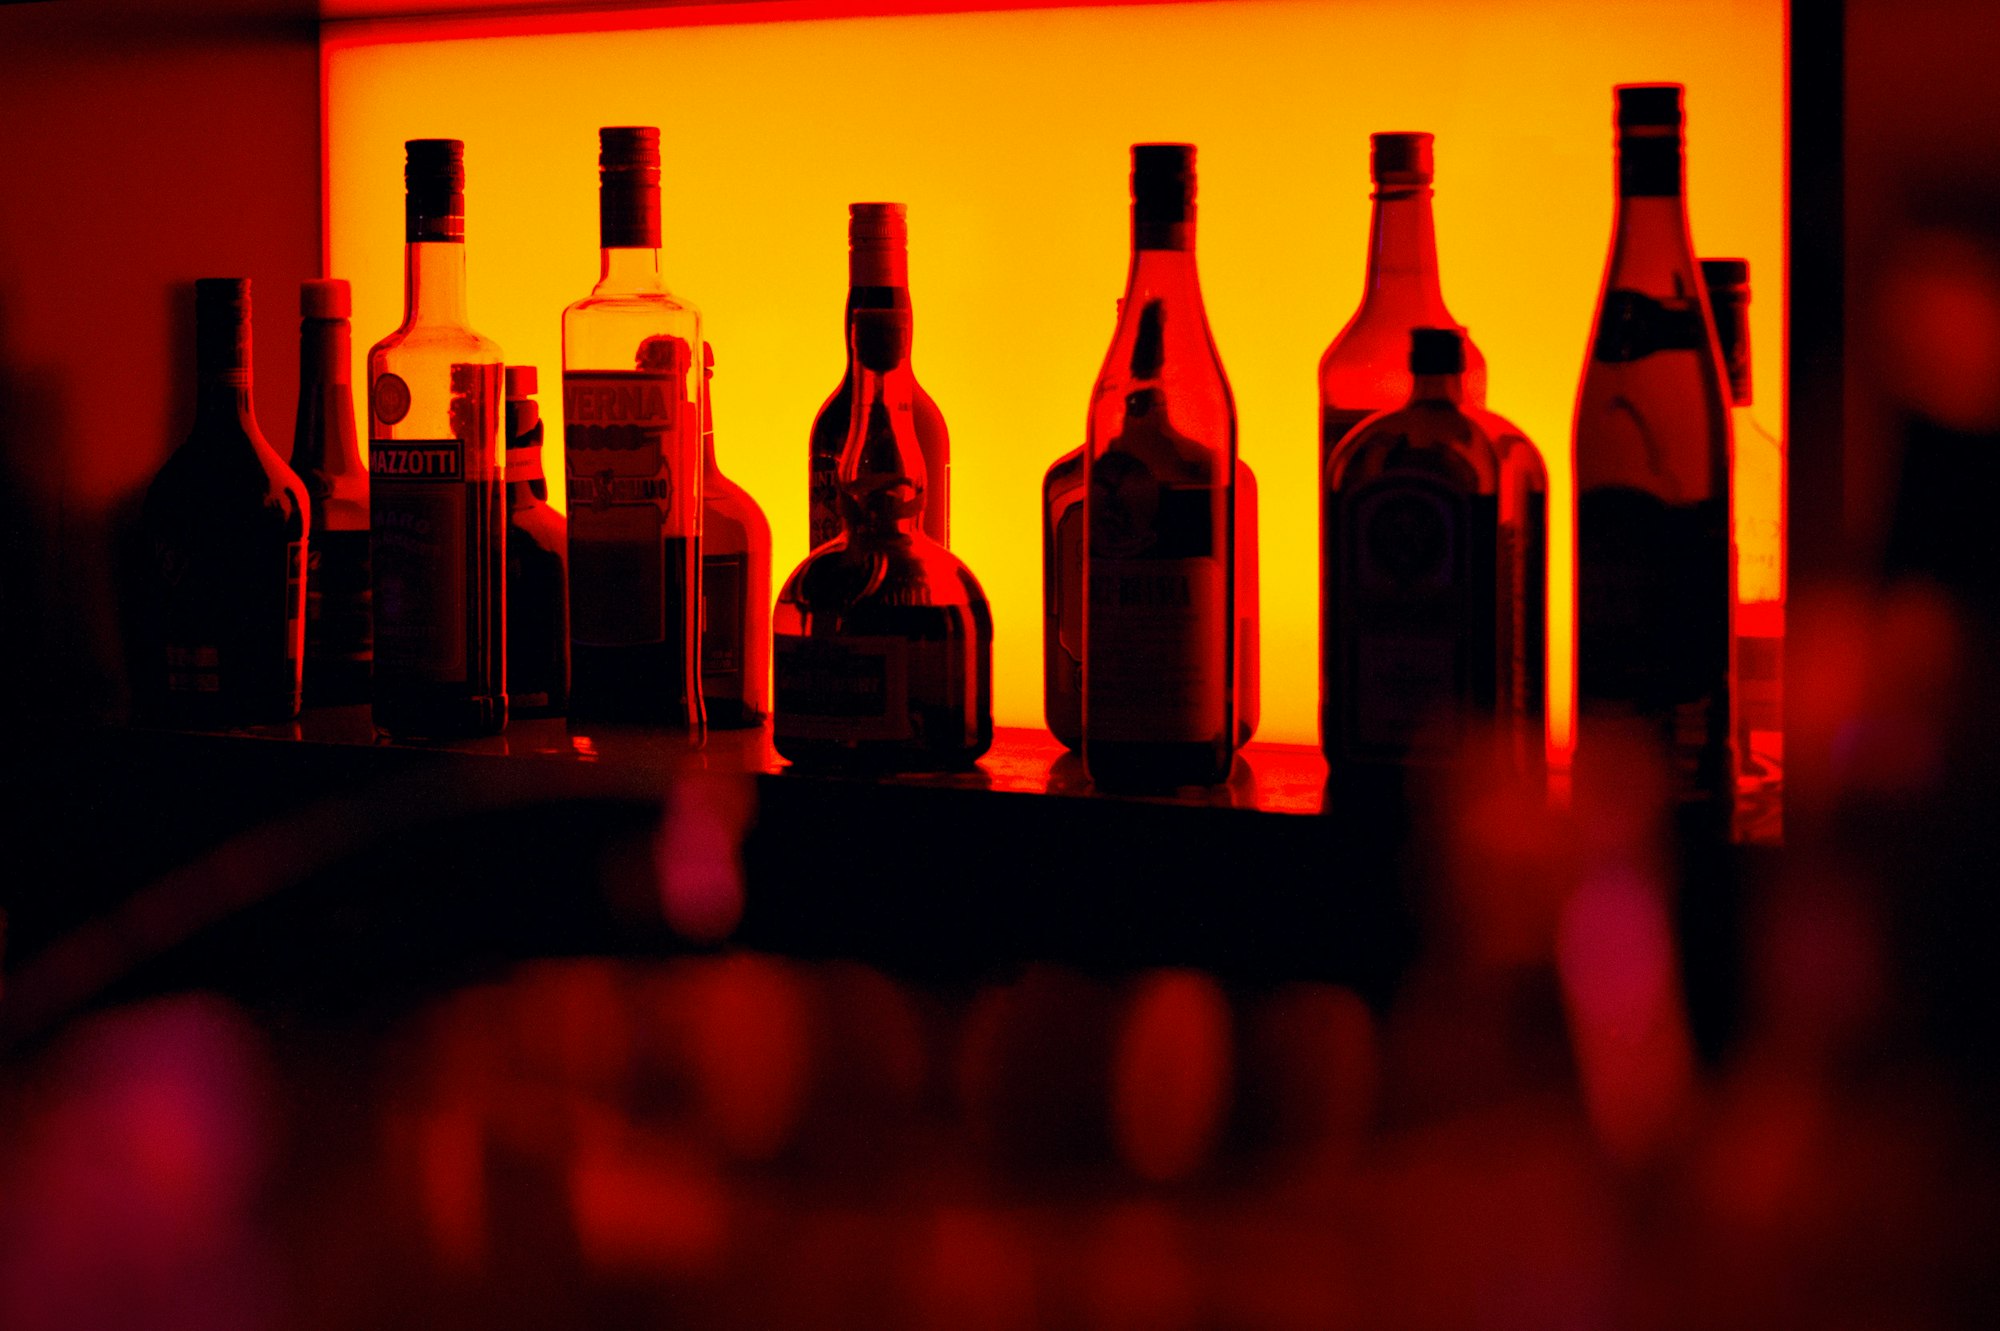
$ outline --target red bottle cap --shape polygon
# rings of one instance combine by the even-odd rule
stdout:
[[[505,395],[507,399],[517,400],[535,397],[538,390],[538,377],[536,367],[531,365],[510,365],[505,366]]]
[[[1433,181],[1433,134],[1426,132],[1384,132],[1371,135],[1371,177],[1377,185],[1402,186],[1426,186]]]
[[[351,288],[347,279],[309,279],[301,284],[301,309],[303,317],[319,319],[345,319],[351,316]]]

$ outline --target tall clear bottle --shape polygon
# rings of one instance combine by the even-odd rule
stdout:
[[[1678,797],[1722,820],[1732,804],[1731,661],[1730,416],[1721,356],[1692,246],[1685,197],[1682,91],[1680,85],[1628,85],[1617,87],[1618,199],[1613,242],[1578,400],[1574,434],[1578,551],[1578,781],[1589,779],[1594,747],[1617,729],[1648,738],[1668,754]]]
[[[1195,262],[1195,148],[1184,144],[1138,144],[1132,148],[1133,250],[1120,321],[1093,392],[1086,433],[1083,547],[1084,760],[1093,781],[1110,789],[1222,783],[1229,774],[1235,746],[1235,507],[1236,421],[1232,394],[1208,327]]]
[[[961,561],[922,531],[926,474],[915,426],[915,385],[908,361],[910,317],[908,310],[858,310],[852,321],[855,409],[839,472],[842,531],[815,549],[787,580],[774,609],[774,745],[783,756],[798,763],[835,763],[891,770],[949,769],[970,766],[991,746],[991,613],[979,582]]]
[[[457,140],[415,140],[407,142],[405,312],[401,326],[370,349],[370,515],[374,642],[373,715],[377,728],[397,737],[495,734],[506,727],[506,499],[504,486],[502,352],[469,326],[465,267],[463,144]]]
[[[1442,297],[1433,218],[1434,142],[1430,132],[1390,132],[1371,135],[1370,162],[1373,208],[1364,292],[1360,306],[1323,354],[1318,369],[1321,427],[1318,475],[1323,478],[1334,447],[1361,419],[1376,412],[1398,408],[1408,400],[1413,384],[1408,364],[1411,333],[1417,328],[1459,328]],[[1465,340],[1464,401],[1482,407],[1487,394],[1484,358],[1468,336]]]
[[[903,203],[863,202],[849,205],[850,286],[845,309],[844,345],[849,348],[849,363],[840,383],[823,404],[811,427],[809,455],[809,548],[818,548],[841,531],[838,471],[850,428],[854,367],[851,348],[854,317],[861,310],[886,309],[909,311],[907,209]],[[924,532],[940,545],[949,546],[950,482],[950,442],[944,416],[921,384],[914,385],[914,423],[928,478],[923,523]]]
[[[214,726],[290,720],[300,712],[304,638],[305,562],[309,553],[309,498],[300,480],[264,439],[255,418],[252,394],[250,281],[218,277],[195,282],[197,391],[195,420],[187,441],[169,457],[147,491],[141,520],[151,553],[154,667],[145,683],[150,709],[169,723]]]
[[[1786,591],[1786,453],[1784,443],[1756,418],[1748,312],[1751,298],[1749,264],[1741,258],[1700,260],[1704,281],[1729,382],[1733,444],[1732,481],[1736,603],[1735,614],[1738,792],[1744,834],[1753,839],[1775,839],[1782,815],[1775,798],[1782,786],[1783,742],[1783,668]]]
[[[665,724],[699,730],[703,722],[699,650],[700,527],[702,508],[700,409],[703,385],[695,357],[702,342],[700,311],[668,290],[660,269],[660,132],[654,127],[610,127],[600,130],[600,278],[588,297],[566,308],[563,317],[565,460],[568,483],[572,717]]]
[[[702,540],[702,685],[708,725],[718,728],[749,728],[761,725],[766,715],[770,673],[771,537],[768,521],[752,495],[720,472],[716,459],[712,399],[713,352],[704,344],[704,380],[709,389],[702,404],[703,487],[704,513]]]
[[[307,701],[317,704],[358,703],[369,699],[372,641],[368,474],[358,444],[351,379],[350,287],[344,279],[317,279],[301,284],[300,389],[291,463],[311,498],[312,528],[308,555],[304,690]]]

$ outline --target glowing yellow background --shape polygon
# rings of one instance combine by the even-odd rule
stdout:
[[[841,373],[846,203],[871,198],[909,203],[917,368],[953,431],[953,546],[982,580],[994,607],[996,721],[1041,724],[1039,487],[1044,468],[1081,439],[1089,391],[1109,339],[1127,262],[1127,146],[1138,140],[1190,140],[1200,147],[1200,260],[1210,320],[1238,401],[1241,450],[1261,482],[1264,740],[1316,739],[1316,360],[1358,303],[1369,223],[1367,133],[1422,128],[1437,134],[1437,227],[1446,298],[1489,358],[1492,404],[1542,445],[1554,482],[1552,697],[1569,696],[1569,433],[1612,217],[1612,84],[1676,80],[1689,85],[1690,201],[1698,251],[1750,258],[1760,414],[1774,431],[1783,423],[1784,12],[1779,0],[1228,0],[1224,2],[738,23],[522,35],[452,23],[329,30],[325,69],[329,272],[353,280],[356,360],[401,318],[401,144],[410,137],[465,139],[472,320],[515,361],[542,367],[553,495],[560,504],[559,316],[597,277],[596,128],[613,123],[663,127],[665,244],[669,286],[701,307],[716,352],[715,407],[720,465],[759,498],[774,528],[774,586],[805,555],[807,427]]]

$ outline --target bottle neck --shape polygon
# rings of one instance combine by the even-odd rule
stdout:
[[[659,248],[619,247],[602,248],[598,293],[612,292],[642,294],[664,294],[666,289],[663,280]]]
[[[406,245],[406,323],[467,326],[469,322],[466,294],[465,250],[461,242],[422,241]]]
[[[359,473],[364,470],[354,425],[351,391],[351,326],[345,318],[303,318],[301,336],[299,412],[293,447],[294,469],[323,471],[330,474]]]
[[[852,373],[853,410],[839,475],[843,512],[851,534],[886,539],[907,539],[920,532],[925,504],[926,470],[914,426],[915,379],[906,354],[897,364],[879,371],[857,359]]]
[[[848,335],[842,338],[848,349],[848,375],[851,382],[857,367],[853,351],[851,333],[856,312],[864,310],[912,310],[910,294],[906,284],[850,284],[844,311],[844,328]]]
[[[1364,309],[1419,323],[1450,323],[1441,292],[1432,206],[1433,189],[1426,187],[1381,187],[1374,192]]]
[[[1170,313],[1177,307],[1201,307],[1201,297],[1191,223],[1178,223],[1172,229],[1185,232],[1185,244],[1171,247],[1140,245],[1140,228],[1135,226],[1135,247],[1132,255],[1123,307],[1126,317],[1135,319],[1149,301],[1161,301]]]
[[[1620,194],[1617,204],[1611,278],[1613,287],[1642,291],[1661,298],[1698,299],[1700,288],[1684,197],[1677,195]]]
[[[219,315],[207,317],[198,324],[196,351],[196,424],[198,433],[225,432],[238,428],[254,436],[256,432],[252,394],[252,366],[250,325],[247,316],[225,318]]]

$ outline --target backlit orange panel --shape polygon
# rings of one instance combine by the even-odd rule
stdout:
[[[778,580],[806,553],[806,434],[816,409],[841,375],[846,204],[869,198],[909,203],[917,368],[953,431],[953,545],[983,581],[995,614],[995,721],[1041,724],[1039,485],[1046,465],[1081,441],[1088,395],[1109,338],[1127,264],[1127,145],[1138,140],[1188,140],[1200,145],[1200,260],[1209,315],[1238,403],[1242,454],[1261,482],[1264,739],[1312,742],[1317,728],[1315,364],[1360,297],[1369,216],[1367,134],[1417,128],[1437,134],[1437,230],[1447,300],[1489,358],[1491,403],[1542,445],[1553,481],[1552,692],[1566,739],[1570,687],[1569,424],[1612,225],[1612,84],[1665,79],[1688,84],[1691,213],[1699,252],[1750,258],[1760,415],[1775,433],[1783,425],[1784,15],[1782,0],[1235,0],[1228,2],[821,18],[800,7],[742,5],[581,19],[330,26],[326,43],[328,271],[353,280],[356,359],[400,318],[402,141],[432,135],[466,140],[469,265],[474,325],[555,383],[561,310],[596,280],[596,128],[612,123],[662,126],[669,284],[702,307],[716,352],[715,415],[721,467],[755,494],[772,522]],[[561,504],[560,396],[545,392],[553,498]]]

